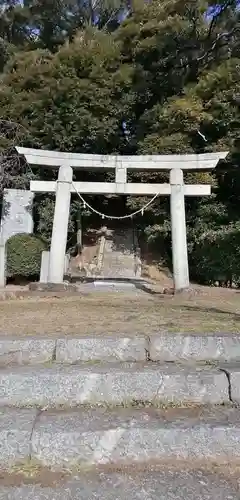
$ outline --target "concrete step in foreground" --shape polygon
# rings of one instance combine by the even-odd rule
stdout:
[[[203,404],[240,403],[240,336],[218,335],[190,335],[178,334],[125,336],[127,335],[110,335],[105,335],[74,337],[67,336],[62,338],[30,337],[15,338],[6,336],[0,338],[0,406],[54,406],[63,405],[70,407],[82,404],[126,404],[134,402],[150,402],[156,405],[164,403],[198,403]]]
[[[61,405],[65,407],[73,407],[84,404],[97,405],[124,405],[144,403],[159,405],[172,403],[176,405],[181,404],[227,404],[233,401],[239,401],[240,391],[239,385],[240,367],[228,368],[231,373],[233,383],[229,382],[229,375],[219,368],[207,365],[195,366],[172,364],[144,363],[80,363],[76,365],[65,365],[9,366],[0,368],[0,406],[19,407],[56,407]]]
[[[83,468],[105,465],[151,464],[160,461],[167,462],[173,460],[195,460],[229,462],[236,459],[240,462],[240,413],[236,408],[225,407],[196,408],[170,408],[166,409],[142,408],[129,409],[117,408],[112,409],[100,408],[83,408],[72,411],[59,410],[41,411],[30,409],[15,410],[7,408],[0,411],[0,439],[1,445],[0,468],[11,468],[19,464],[31,463],[57,470],[76,470]]]
[[[50,362],[69,364],[91,361],[114,362],[120,361],[186,362],[197,362],[201,361],[214,362],[240,362],[240,334],[180,334],[166,333],[152,334],[148,333],[131,335],[122,334],[110,335],[105,331],[104,334],[86,335],[58,337],[59,336],[24,336],[20,337],[6,336],[0,336],[0,365],[13,364],[36,364]]]
[[[240,362],[240,336],[196,336],[170,335],[103,336],[72,338],[15,338],[1,337],[0,342],[0,500],[126,500],[210,500],[238,500],[240,496],[238,476],[234,482],[225,475],[218,475],[212,464],[230,464],[240,471]],[[200,471],[199,461],[205,466]]]
[[[201,470],[176,470],[170,467],[162,467],[157,470],[150,468],[149,470],[137,472],[130,470],[123,473],[103,473],[92,476],[83,475],[77,479],[69,481],[65,483],[47,487],[36,485],[24,485],[17,487],[0,487],[0,500],[126,500],[211,500],[239,500],[239,488],[237,482],[226,478],[220,474]]]

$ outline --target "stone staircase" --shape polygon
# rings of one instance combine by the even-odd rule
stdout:
[[[135,280],[141,278],[141,265],[139,255],[139,251],[134,230],[131,228],[124,228],[126,229],[110,230],[106,230],[105,240],[105,244],[102,267],[100,275],[103,278],[117,280]]]
[[[111,229],[104,227],[98,231],[95,245],[88,246],[86,245],[83,249],[82,255],[71,259],[69,273],[71,281],[86,280],[96,280],[104,282],[108,285],[109,283],[130,282],[135,282],[141,280],[141,265],[140,252],[137,239],[136,232],[133,227],[128,227],[121,229]]]
[[[94,500],[137,500],[178,500],[182,498],[186,500],[237,500],[239,496],[240,432],[239,392],[240,370],[240,336],[215,335],[155,335],[123,334],[107,335],[103,328],[102,334],[73,336],[11,337],[3,336],[0,340],[0,500]]]

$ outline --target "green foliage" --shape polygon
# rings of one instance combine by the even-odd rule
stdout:
[[[210,230],[202,234],[198,242],[196,242],[190,255],[190,264],[193,277],[198,281],[207,284],[215,284],[215,282],[233,282],[238,285],[240,282],[240,223],[231,223],[226,226],[218,227],[218,230]]]
[[[119,69],[119,61],[120,55],[118,45],[112,41],[111,36],[103,33],[87,31],[78,37],[69,47],[65,47],[54,56],[49,56],[48,53],[34,52],[28,53],[17,62],[14,72],[10,69],[5,74],[3,81],[3,90],[0,96],[2,118],[24,126],[27,134],[22,138],[22,142],[50,149],[106,153],[117,147],[121,133],[120,125],[126,108],[125,99],[121,97],[130,88],[132,68],[125,65]]]
[[[91,0],[86,1],[82,0],[0,0],[0,36],[9,43],[21,49],[21,50],[42,48],[55,52],[67,41],[72,41],[78,30],[84,27],[97,25],[100,28],[111,30],[115,29],[118,25],[118,15],[123,9],[127,7],[128,2],[121,0],[101,0],[97,1]]]
[[[29,278],[35,276],[39,276],[40,272],[41,262],[41,257],[42,251],[47,250],[47,245],[45,241],[34,235],[24,234],[18,234],[11,237],[7,242],[7,278],[16,277],[20,277]]]
[[[34,205],[35,219],[37,223],[36,226],[37,233],[40,235],[43,240],[47,242],[49,246],[51,242],[52,228],[54,213],[55,200],[54,196],[39,196],[35,195]],[[70,211],[69,221],[68,228],[68,233],[67,248],[72,247],[76,244],[77,220],[79,217],[79,212],[80,210],[83,217],[88,217],[88,211],[85,209],[83,210],[81,201],[77,197],[77,199],[72,200]]]

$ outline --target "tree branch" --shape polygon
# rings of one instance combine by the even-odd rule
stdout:
[[[218,20],[227,9],[234,4],[235,4],[235,0],[226,0],[226,1],[221,7],[218,12],[214,15],[210,24],[209,30],[208,32],[207,39],[209,39],[216,24]]]
[[[181,64],[176,64],[173,60],[174,66],[177,69],[183,69],[194,63],[199,63],[201,62],[211,54],[217,47],[219,43],[224,41],[224,44],[221,45],[222,48],[226,42],[227,44],[230,38],[238,31],[240,30],[240,26],[235,26],[228,32],[224,32],[219,34],[213,42],[210,48],[204,51],[204,53],[200,56],[194,59],[194,58],[190,61],[187,55],[187,60],[181,60]],[[189,44],[189,46],[185,45],[178,49],[177,53],[176,55],[180,57],[181,57],[181,53],[182,54],[186,55],[186,50],[190,50],[188,51],[191,52],[194,50],[198,50],[197,46],[196,46]]]
[[[213,51],[216,47],[219,41],[220,41],[224,39],[230,40],[228,39],[236,32],[240,29],[239,26],[235,26],[233,29],[228,32],[226,32],[220,33],[212,44],[212,46],[201,56],[196,59],[198,62],[202,60]]]

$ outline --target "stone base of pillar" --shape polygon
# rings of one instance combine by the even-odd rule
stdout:
[[[163,293],[165,295],[177,295],[185,293],[192,293],[190,294],[196,293],[196,290],[192,288],[188,287],[180,289],[176,289],[173,287],[169,288],[164,288]]]
[[[57,284],[53,283],[48,283],[34,282],[29,284],[29,290],[33,291],[46,292],[66,292],[64,291],[73,292],[78,292],[78,288],[76,285],[69,283],[61,283]]]

